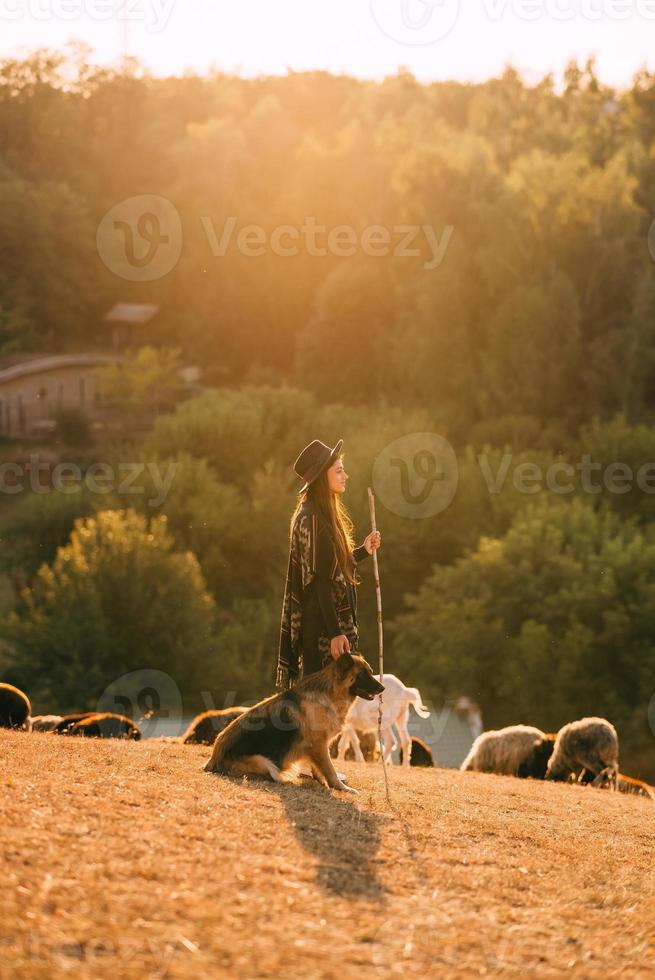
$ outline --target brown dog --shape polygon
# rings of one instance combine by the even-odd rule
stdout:
[[[292,688],[261,701],[232,722],[218,736],[205,771],[233,775],[256,774],[267,776],[277,782],[289,782],[293,777],[293,765],[304,759],[309,763],[313,777],[327,787],[356,793],[339,779],[328,751],[329,743],[341,729],[349,708],[357,696],[370,700],[383,691],[383,687],[375,678],[368,663],[362,656],[345,653],[322,670],[304,678]]]

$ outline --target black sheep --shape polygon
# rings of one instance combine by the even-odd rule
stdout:
[[[542,738],[538,739],[535,743],[530,753],[520,764],[517,771],[518,778],[532,778],[541,780],[545,779],[548,763],[552,754],[556,738],[556,734],[547,734]]]
[[[419,738],[415,736],[411,738],[410,766],[434,767],[433,753],[427,744]],[[401,747],[400,752],[400,764],[403,765],[403,753]]]
[[[191,723],[181,739],[184,744],[194,744],[213,745],[217,736],[224,728],[248,709],[242,706],[237,706],[232,708],[209,710],[196,716]]]
[[[140,729],[127,717],[113,713],[95,713],[76,722],[64,733],[70,736],[80,736],[102,738],[121,738],[137,740],[141,738]]]
[[[31,714],[31,705],[28,697],[19,689],[8,683],[0,683],[0,727],[11,728],[27,728],[28,720]]]

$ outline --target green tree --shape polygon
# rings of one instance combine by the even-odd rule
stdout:
[[[206,589],[196,558],[189,552],[176,552],[163,515],[146,522],[146,518],[129,511],[106,511],[76,521],[69,544],[59,549],[52,564],[42,566],[31,588],[24,589],[19,605],[4,624],[3,633],[14,649],[12,673],[29,693],[56,708],[92,708],[105,687],[124,672],[151,667],[168,672],[182,689],[194,691],[205,686],[204,668],[214,653],[213,635],[215,612],[214,600]]]
[[[623,416],[617,416],[609,421],[594,420],[580,429],[577,442],[578,452],[589,456],[597,468],[596,484],[603,487],[603,493],[597,495],[617,513],[624,517],[636,517],[643,525],[650,526],[655,516],[655,433],[650,425],[629,425]],[[599,474],[603,474],[605,482],[601,482]]]
[[[217,640],[221,653],[220,682],[214,686],[216,690],[238,693],[238,697],[257,699],[270,695],[274,689],[282,601],[281,597],[252,600],[241,598],[236,600],[231,610],[220,613]]]
[[[297,383],[317,392],[319,396],[333,400],[337,392],[343,400],[355,404],[373,400],[377,397],[384,374],[385,338],[391,333],[394,307],[393,287],[381,267],[369,260],[341,265],[330,274],[317,294],[315,310],[299,340],[296,370]]]
[[[249,487],[253,469],[268,459],[274,458],[292,463],[302,445],[303,436],[310,431],[317,407],[316,401],[312,395],[287,387],[245,386],[237,390],[227,388],[205,393],[198,398],[179,404],[174,413],[160,417],[144,446],[145,457],[154,456],[162,458],[188,453],[207,460],[222,481],[234,484],[244,490]]]
[[[482,359],[482,385],[479,395],[483,417],[493,411],[499,414],[532,414],[541,419],[570,418],[575,405],[571,398],[579,372],[580,336],[578,305],[574,288],[566,276],[559,273],[538,285],[518,287],[499,308],[489,326],[490,348]]]
[[[121,362],[108,365],[98,370],[98,387],[114,413],[120,415],[127,420],[140,413],[170,408],[174,403],[181,387],[179,373],[181,362],[179,349],[155,348],[151,346],[145,346],[133,351],[129,351]]]
[[[264,487],[261,482],[266,471],[257,469],[255,459],[247,473],[250,485],[247,492],[233,483],[222,482],[213,467],[205,460],[183,454],[174,459],[148,460],[151,467],[158,467],[160,473],[174,472],[169,491],[156,509],[167,517],[167,528],[180,549],[192,551],[198,557],[207,585],[213,594],[221,597],[222,605],[229,605],[236,597],[263,596],[281,580],[281,557],[285,533],[285,514],[280,512],[280,499],[284,500],[284,508],[289,506],[286,482],[281,475]],[[149,475],[143,482],[143,493],[131,498],[137,508],[147,514],[153,513],[151,501],[159,499],[157,488]]]
[[[5,572],[17,583],[25,585],[32,579],[41,565],[52,563],[58,550],[68,542],[76,518],[92,515],[98,508],[99,498],[77,487],[75,492],[25,493],[3,513],[0,523],[0,572]],[[102,506],[106,509],[108,505],[107,495],[102,495]]]

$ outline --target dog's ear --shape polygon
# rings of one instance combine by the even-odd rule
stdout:
[[[344,679],[347,674],[354,666],[354,659],[350,653],[342,653],[336,661],[336,670],[337,676],[340,680]]]

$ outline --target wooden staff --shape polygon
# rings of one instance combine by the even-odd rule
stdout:
[[[383,636],[381,592],[377,556],[377,548],[372,551],[375,586],[376,593],[379,658],[379,682],[383,683],[384,666],[383,653]],[[386,800],[390,803],[389,787],[386,767],[384,739],[382,733],[382,693],[378,697],[378,733],[385,783]],[[368,486],[368,497],[372,532],[376,531],[375,503],[372,489]]]
[[[384,670],[383,657],[383,639],[382,616],[381,591],[379,576],[377,556],[377,549],[373,549],[372,555],[373,559],[374,577],[376,592],[378,637],[379,653],[379,679],[381,684]],[[369,510],[370,510],[371,526],[373,533],[377,530],[376,523],[374,494],[370,486],[368,488]]]

